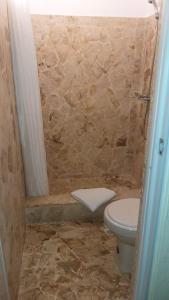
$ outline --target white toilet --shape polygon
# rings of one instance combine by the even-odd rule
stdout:
[[[119,267],[122,272],[130,273],[132,271],[133,257],[134,259],[135,242],[137,230],[139,213],[140,199],[136,198],[130,198],[126,199],[122,199],[114,202],[110,204],[105,208],[104,215],[104,224],[108,227],[109,231],[115,234],[118,240],[117,252],[119,257]]]

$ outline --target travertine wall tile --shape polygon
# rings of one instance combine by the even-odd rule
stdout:
[[[11,60],[8,22],[7,7],[6,0],[0,0],[0,78],[0,238],[3,243],[7,269],[11,296],[11,300],[17,300],[17,292],[19,280],[20,265],[21,261],[24,236],[24,188],[22,164],[18,130],[18,124],[16,112],[14,87]]]
[[[151,103],[149,102],[140,101],[133,103],[131,110],[130,119],[130,138],[131,136],[130,146],[133,152],[133,156],[134,168],[133,172],[138,183],[141,184],[143,170],[145,158],[145,146],[147,138],[147,127],[150,107]],[[157,29],[158,23],[154,16],[153,16],[146,19],[145,43],[143,51],[142,72],[142,90],[141,94],[144,96],[150,97],[150,100],[153,101],[153,96],[151,91],[153,87],[153,82],[152,80],[154,75],[155,65],[153,68],[156,48]]]
[[[107,176],[132,177],[140,184],[144,155],[144,121],[146,108],[145,104],[138,102],[137,96],[146,91],[150,76],[152,44],[149,51],[147,46],[149,23],[148,18],[116,18],[84,17],[34,16],[32,18],[37,50],[44,125],[45,141],[47,156],[49,180],[51,193],[57,191],[57,184],[59,178],[65,179],[74,178],[90,178]],[[135,163],[139,159],[139,164]]]

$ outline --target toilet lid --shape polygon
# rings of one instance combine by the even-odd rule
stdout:
[[[119,226],[126,227],[132,230],[137,230],[138,221],[139,211],[140,199],[136,198],[129,198],[127,199],[122,199],[114,202],[107,206],[107,213],[109,217],[112,221],[113,222],[117,223]]]

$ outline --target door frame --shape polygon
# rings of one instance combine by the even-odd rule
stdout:
[[[169,276],[169,216],[169,191],[169,0],[163,0],[160,22],[161,22],[161,31],[159,41],[159,46],[157,58],[157,66],[155,79],[152,111],[150,115],[150,124],[149,137],[148,156],[145,175],[143,198],[139,221],[139,225],[138,252],[137,256],[135,276],[132,299],[137,300],[166,300],[167,290],[169,295],[169,279],[167,286],[165,278]],[[166,229],[168,227],[168,233]]]

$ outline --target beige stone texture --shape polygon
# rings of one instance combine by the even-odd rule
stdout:
[[[28,224],[43,223],[53,223],[71,221],[86,222],[103,223],[104,210],[107,205],[114,201],[125,198],[141,198],[141,193],[140,189],[137,189],[130,186],[121,185],[114,182],[114,184],[106,185],[100,184],[100,186],[109,188],[116,192],[116,196],[111,200],[100,207],[94,212],[92,212],[86,207],[76,200],[68,193],[54,195],[43,197],[38,197],[28,198],[26,202],[26,221]]]
[[[18,131],[18,124],[15,103],[15,98],[12,69],[10,49],[9,30],[8,23],[7,4],[6,0],[0,0],[0,239],[2,240],[5,256],[9,287],[11,300],[16,300],[19,280],[20,266],[22,254],[24,238],[24,197],[25,199],[23,176],[21,152]],[[0,291],[2,291],[1,287],[2,281],[1,277],[0,286]],[[0,299],[6,299],[4,294]]]
[[[120,273],[117,262],[116,243],[116,238],[112,235],[108,235],[104,230],[103,226],[89,223],[76,223],[71,223],[35,225],[27,226],[27,232],[22,265],[22,273],[20,285],[19,300],[78,300],[76,299],[85,300],[126,300],[130,299],[130,279],[129,275]]]
[[[153,83],[153,78],[155,71],[156,64],[154,62],[156,51],[156,42],[158,30],[157,25],[158,27],[158,22],[154,16],[147,18],[147,26],[146,24],[147,29],[145,33],[145,42],[143,55],[142,70],[142,80],[143,84],[142,89],[142,95],[150,98],[150,102],[138,101],[134,101],[131,111],[130,118],[131,119],[130,126],[130,148],[133,155],[133,159],[134,167],[133,172],[138,183],[143,184],[142,180],[143,178],[142,174],[146,163],[145,154],[145,148],[147,140],[147,128],[148,124],[150,107],[153,102],[154,93],[152,93]]]
[[[145,117],[148,105],[137,100],[138,95],[147,93],[150,78],[152,57],[154,48],[153,41],[153,24],[152,18],[118,18],[84,17],[41,16],[33,15],[32,19],[37,52],[42,105],[49,180],[51,194],[65,191],[72,188],[71,184],[85,178],[91,179],[91,183],[96,182],[94,178],[111,177],[128,177],[139,186],[141,182],[142,172],[144,161],[145,131]]]

